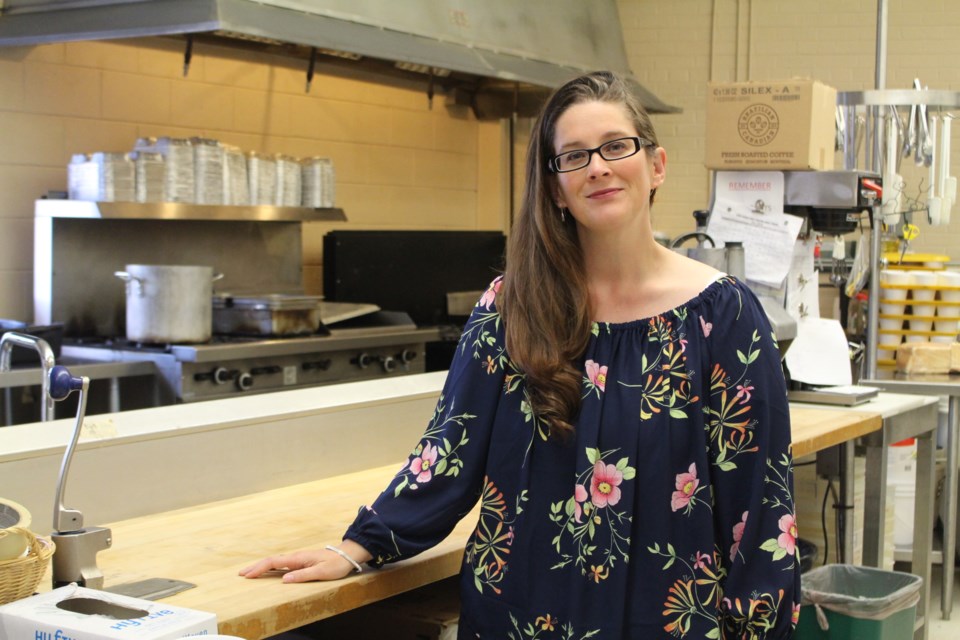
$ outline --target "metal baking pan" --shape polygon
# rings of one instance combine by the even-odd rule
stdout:
[[[283,294],[270,294],[251,296],[234,296],[227,294],[218,294],[213,297],[213,332],[217,334],[271,336],[281,336],[323,334],[327,333],[321,319],[320,296],[314,296]]]

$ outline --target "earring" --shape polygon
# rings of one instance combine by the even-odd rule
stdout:
[[[565,223],[565,214],[567,210],[565,207],[560,207],[561,221],[563,223]]]

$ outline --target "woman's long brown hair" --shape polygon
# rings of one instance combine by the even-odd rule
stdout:
[[[573,216],[567,214],[562,218],[556,200],[559,189],[556,176],[548,168],[549,159],[555,155],[554,138],[557,120],[572,105],[589,101],[609,102],[623,105],[634,122],[638,135],[654,143],[646,150],[650,155],[659,145],[649,117],[623,78],[611,72],[595,72],[572,80],[557,90],[548,100],[537,119],[529,145],[526,163],[526,181],[519,214],[508,241],[505,275],[498,297],[498,307],[505,323],[506,346],[511,358],[525,374],[527,398],[536,417],[548,426],[550,435],[564,439],[573,432],[582,394],[582,366],[580,362],[588,344],[592,320],[582,253]]]

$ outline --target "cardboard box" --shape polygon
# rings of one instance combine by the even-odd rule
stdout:
[[[708,169],[727,170],[830,170],[834,169],[836,118],[836,89],[807,78],[771,82],[709,83],[706,114],[706,165]]]
[[[0,637],[13,639],[48,640],[165,640],[193,636],[212,635],[217,633],[216,614],[84,588],[73,584],[57,589],[0,606]]]

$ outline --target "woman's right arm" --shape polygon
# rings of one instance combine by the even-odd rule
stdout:
[[[291,583],[342,579],[356,570],[354,565],[335,551],[324,549],[318,550],[305,550],[292,553],[272,556],[261,560],[241,570],[238,575],[248,578],[256,578],[269,571],[284,570],[282,582]],[[347,539],[337,546],[346,555],[360,565],[372,559],[372,555],[357,543]]]
[[[479,499],[485,473],[489,440],[510,365],[505,351],[502,322],[495,306],[495,297],[500,285],[498,279],[493,282],[475,307],[462,335],[433,418],[405,464],[373,505],[360,508],[358,515],[338,547],[357,563],[370,562],[374,567],[412,556],[440,542]],[[241,576],[253,578],[275,570],[286,570],[284,582],[340,579],[355,569],[350,562],[333,551],[324,548],[268,557],[240,571]]]

